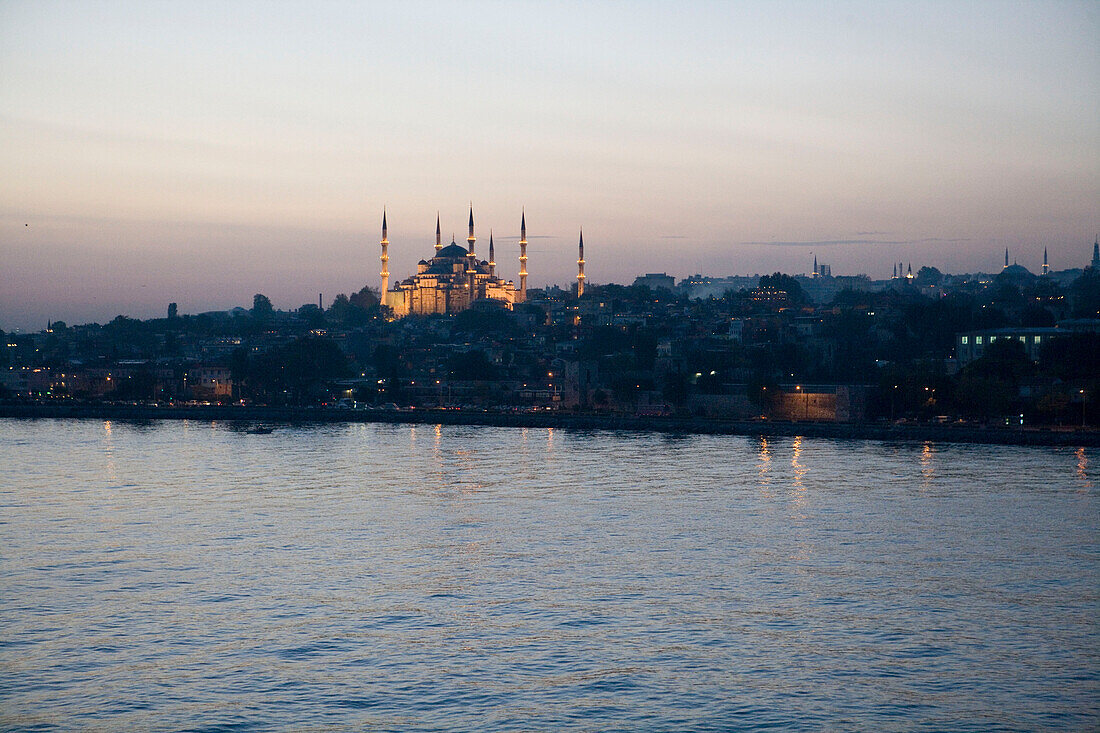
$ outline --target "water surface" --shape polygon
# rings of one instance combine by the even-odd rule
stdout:
[[[1088,450],[490,428],[354,424],[282,427],[270,435],[250,435],[230,423],[2,420],[0,432],[0,727],[6,729],[214,730],[829,729],[891,730],[1088,729],[1100,726],[1100,518],[1094,453]]]

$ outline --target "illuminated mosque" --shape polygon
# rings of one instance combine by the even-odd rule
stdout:
[[[381,282],[382,303],[390,308],[394,317],[400,318],[408,315],[453,314],[474,306],[513,309],[514,305],[526,302],[527,280],[527,246],[525,213],[521,213],[518,286],[497,276],[493,238],[490,232],[488,260],[478,260],[475,253],[474,219],[471,206],[466,249],[452,241],[447,247],[442,243],[439,219],[437,215],[435,255],[428,260],[420,260],[415,274],[390,286],[387,226],[385,213],[383,214],[381,248]],[[583,295],[584,285],[582,236],[578,264],[578,296]]]

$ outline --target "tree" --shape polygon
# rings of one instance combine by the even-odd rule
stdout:
[[[311,329],[324,327],[325,323],[324,313],[315,303],[308,303],[301,306],[297,312],[299,318]]]
[[[923,266],[918,271],[915,278],[915,284],[919,286],[938,286],[942,284],[944,277],[942,273],[937,268],[928,266]]]
[[[326,316],[335,323],[346,324],[349,318],[351,306],[349,298],[346,294],[341,293],[335,297],[332,304],[326,313]]]
[[[494,310],[471,308],[458,313],[454,318],[453,325],[456,332],[460,332],[480,334],[490,334],[500,336],[511,335],[519,330],[515,319],[511,312],[506,310]]]
[[[1087,379],[1100,380],[1100,334],[1092,333],[1066,334],[1046,341],[1040,351],[1040,364],[1043,372],[1061,379]]]
[[[1073,304],[1073,312],[1075,317],[1086,318],[1100,318],[1100,273],[1088,267],[1082,276],[1073,282],[1069,289]]]
[[[1000,338],[987,347],[983,356],[967,366],[963,371],[972,375],[999,379],[1014,385],[1035,372],[1035,366],[1026,353],[1023,343],[1014,338]]]
[[[270,300],[264,294],[255,294],[253,300],[253,305],[251,311],[252,317],[257,321],[263,323],[268,323],[273,320],[274,314],[274,310]]]
[[[231,362],[234,378],[245,378],[252,388],[273,395],[288,395],[292,401],[301,403],[312,394],[316,394],[320,386],[327,380],[349,376],[350,372],[348,360],[332,340],[305,336],[255,358],[249,358],[246,354],[234,352]]]
[[[168,320],[175,320],[178,316],[178,306],[176,302],[172,302],[168,304],[167,315]]]
[[[366,311],[376,308],[380,303],[378,292],[376,289],[369,286],[364,286],[361,290],[349,297],[351,305]]]
[[[448,360],[447,364],[450,377],[457,380],[490,380],[495,378],[497,370],[484,351],[477,349],[453,353]]]
[[[758,287],[762,289],[767,288],[779,290],[786,292],[789,302],[793,305],[801,305],[806,303],[807,299],[799,283],[793,276],[788,275],[778,272],[776,272],[771,275],[765,275],[761,276],[758,283]]]

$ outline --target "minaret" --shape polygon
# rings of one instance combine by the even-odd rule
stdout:
[[[908,267],[906,275],[906,279],[910,281],[912,281],[914,277],[912,272],[911,261],[908,265]]]
[[[1006,268],[1009,266],[1009,251],[1007,247],[1005,251],[1004,268]]]
[[[1095,242],[1091,263],[1091,267],[1095,270],[1100,269],[1100,237],[1098,237]]]
[[[815,254],[814,259],[812,278],[816,280],[819,276],[818,271],[818,262]]]
[[[381,298],[383,303],[385,303],[385,298],[389,287],[388,254],[388,246],[386,214],[385,209],[384,212],[382,225],[381,254],[380,258],[381,262],[381,270],[380,275],[382,279],[381,288]]]
[[[526,298],[526,289],[527,273],[526,266],[528,258],[526,252],[527,244],[525,218],[525,212],[521,211],[521,235],[519,243],[520,249],[519,261],[520,265],[519,272],[519,290],[517,297],[517,302],[525,302]]]
[[[577,295],[578,299],[582,297],[584,293],[585,276],[584,269],[585,261],[584,257],[583,236],[583,230],[580,231],[579,246],[578,250],[579,254],[577,263],[578,265],[578,269],[577,282],[578,280]]]
[[[436,233],[435,250],[437,254],[440,252],[443,246],[441,240],[441,236],[440,219],[437,211],[437,224]]]
[[[1048,260],[1048,254],[1047,249],[1048,248],[1044,247],[1044,255],[1043,264],[1041,270],[1041,275],[1048,275],[1050,271]]]
[[[468,277],[468,286],[471,302],[476,296],[476,264],[474,226],[474,222],[471,203],[468,228],[468,239],[467,268],[466,273]]]
[[[495,260],[495,253],[493,235],[492,229],[490,230],[489,253],[489,258],[488,262],[489,266],[489,273],[491,277],[495,277],[495,269],[496,265]]]
[[[893,272],[892,279],[896,280],[898,278],[897,265],[898,264],[894,263],[893,268]]]

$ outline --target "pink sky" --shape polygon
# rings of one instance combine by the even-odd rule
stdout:
[[[589,283],[628,282],[642,272],[721,275],[810,270],[814,253],[837,273],[885,277],[898,259],[954,271],[997,270],[1006,246],[1021,263],[1037,271],[1046,245],[1055,269],[1085,265],[1100,223],[1100,11],[1095,3],[840,3],[822,9],[811,3],[465,4],[71,3],[11,2],[0,5],[0,257],[0,328],[40,329],[48,318],[77,322],[161,315],[172,300],[186,313],[248,304],[258,291],[286,309],[378,283],[378,232],[383,206],[389,212],[392,274],[404,278],[431,250],[436,216],[463,240],[467,205],[473,200],[482,255],[493,227],[501,273],[515,277],[519,212],[527,208],[532,286],[568,282],[573,275],[577,229],[584,226]]]

